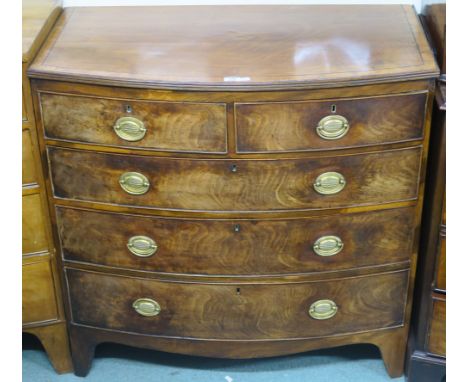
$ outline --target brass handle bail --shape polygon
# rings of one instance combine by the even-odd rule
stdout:
[[[116,122],[114,126],[114,131],[121,139],[132,142],[137,141],[143,139],[145,135],[147,130],[144,125],[144,123],[136,118],[132,117],[120,117]]]
[[[127,172],[122,174],[119,180],[119,183],[122,189],[129,194],[134,195],[143,195],[149,190],[150,184],[147,178],[143,174],[135,172]]]
[[[318,124],[316,130],[318,135],[322,138],[328,140],[334,140],[339,139],[343,137],[348,133],[349,129],[349,124],[348,120],[344,117],[339,115],[330,115],[321,119]]]
[[[310,305],[309,309],[309,313],[310,317],[314,319],[321,320],[329,319],[336,315],[338,311],[338,307],[334,301],[327,299],[319,300]]]
[[[336,194],[343,190],[346,184],[346,181],[343,175],[337,172],[327,172],[322,174],[317,177],[314,183],[314,188],[319,194],[326,195]]]

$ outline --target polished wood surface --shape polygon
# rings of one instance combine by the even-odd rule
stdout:
[[[445,357],[446,353],[446,304],[445,299],[435,299],[433,303],[434,304],[433,309],[430,330],[428,334],[428,351],[434,354]]]
[[[55,370],[59,373],[70,372],[72,368],[65,320],[52,235],[40,155],[37,138],[34,110],[32,102],[30,82],[26,75],[29,65],[61,12],[61,2],[49,0],[23,0],[22,5],[23,24],[22,87],[22,238],[22,269],[23,305],[22,330],[35,335],[44,347]]]
[[[58,225],[63,256],[65,260],[123,268],[159,272],[218,275],[259,275],[316,272],[331,270],[353,269],[409,261],[413,236],[412,230],[414,207],[384,211],[303,219],[247,220],[193,220],[177,218],[163,218],[107,213],[59,207],[57,211]],[[152,238],[157,244],[158,250],[152,257],[143,258],[133,255],[127,248],[128,239],[141,235]],[[314,242],[325,235],[336,235],[344,242],[344,247],[338,254],[331,256],[318,256],[313,249]]]
[[[49,174],[47,186],[57,248],[61,249],[75,373],[82,376],[88,374],[96,344],[106,341],[186,354],[236,358],[271,356],[360,342],[378,345],[390,376],[402,375],[416,266],[434,83],[437,68],[414,10],[406,6],[222,6],[218,7],[104,8],[68,9],[30,71],[33,81],[35,112],[44,170]],[[323,144],[314,130],[318,120],[334,111],[347,117],[352,124],[346,137]],[[116,119],[125,114],[131,105],[130,115],[144,119],[148,135],[133,144],[118,141],[112,130]],[[335,195],[320,195],[313,186],[320,173],[340,171],[347,181],[343,190]],[[121,174],[132,170],[148,177],[150,189],[143,195],[128,195],[119,184]],[[320,236],[337,234],[344,241],[342,252],[326,258],[317,256],[311,247]],[[159,247],[149,258],[136,258],[127,248],[128,237],[142,235],[153,238]],[[337,301],[338,313],[328,320],[313,320],[307,313],[311,302],[329,297]],[[159,301],[162,311],[157,317],[140,317],[132,307],[133,300],[146,297]]]
[[[423,131],[423,120],[427,93],[419,94],[362,98],[345,100],[341,99],[311,102],[241,103],[235,103],[235,113],[237,140],[237,151],[244,152],[300,151],[331,149],[366,146],[421,139]],[[323,117],[338,115],[346,118],[350,126],[348,133],[342,138],[330,140],[321,138],[316,131],[316,127]]]
[[[24,254],[27,254],[44,251],[48,251],[48,241],[43,212],[40,193],[35,193],[30,195],[24,195],[22,198],[22,249]]]
[[[36,167],[32,144],[31,133],[30,129],[24,129],[22,132],[22,181],[23,185],[30,185],[37,184],[37,178]]]
[[[138,157],[51,148],[47,149],[52,171],[51,177],[55,196],[60,198],[176,210],[229,211],[253,211],[337,208],[417,199],[421,152],[420,148],[389,151],[367,154],[314,159],[280,160],[198,160]],[[313,184],[319,175],[330,171],[337,171],[347,179],[347,184],[340,193],[333,195],[321,195],[314,190]],[[150,190],[144,195],[129,195],[120,187],[119,178],[124,172],[138,172],[147,177],[150,184]]]
[[[74,97],[55,94],[41,94],[41,108],[45,130],[47,138],[107,145],[172,151],[203,152],[223,153],[227,151],[226,110],[226,105],[221,103],[179,103],[145,102],[130,100],[120,100],[91,97]],[[113,129],[114,125],[119,118],[129,116],[137,119],[144,123],[147,132],[142,140],[131,142],[119,138]],[[127,112],[127,107],[131,108],[131,112]]]
[[[55,299],[55,293],[52,274],[51,265],[48,257],[41,257],[24,263],[22,269],[24,281],[22,285],[22,321],[29,324],[35,322],[40,323],[45,321],[58,319],[58,310]]]
[[[402,325],[408,275],[407,271],[371,276],[311,283],[265,285],[245,284],[206,284],[165,282],[108,275],[69,269],[67,273],[69,282],[72,311],[72,322],[89,326],[169,337],[181,337],[215,339],[250,340],[296,338],[303,338],[342,334]],[[323,299],[332,299],[339,308],[334,317],[324,320],[314,320],[308,315],[310,304]],[[159,303],[161,311],[156,317],[142,317],[132,307],[133,302],[140,298],[151,298]]]
[[[125,7],[93,7],[67,8],[54,32],[32,66],[30,74],[35,77],[128,86],[211,89],[215,88],[228,89],[252,88],[289,89],[296,87],[317,87],[393,81],[433,77],[438,71],[425,36],[413,7],[409,5],[388,5],[342,6],[320,5],[306,6],[286,5],[252,6]]]
[[[22,58],[23,62],[30,62],[34,57],[53,25],[61,11],[61,1],[57,0],[22,0]]]

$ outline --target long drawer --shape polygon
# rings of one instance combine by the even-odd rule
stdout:
[[[421,139],[423,135],[424,115],[427,93],[350,99],[315,101],[254,103],[236,103],[235,108],[237,150],[241,152],[275,152],[321,150],[384,144]]]
[[[68,281],[73,323],[103,328],[170,337],[186,337],[212,339],[237,339],[241,340],[302,338],[350,333],[397,326],[401,326],[403,322],[408,280],[408,270],[376,275],[315,282],[272,284],[205,284],[166,282],[151,279],[135,278],[71,269],[66,270]]]
[[[400,262],[409,260],[413,237],[413,220],[414,208],[405,208],[383,211],[302,219],[262,220],[196,220],[139,216],[57,207],[58,227],[63,255],[66,260],[140,270],[194,274],[235,275],[298,273],[350,269]]]
[[[40,97],[42,117],[46,138],[98,144],[169,151],[225,153],[227,148],[226,106],[222,103],[156,102],[77,96],[43,93]]]
[[[418,194],[421,147],[371,153],[307,159],[259,160],[219,160],[162,158],[101,153],[49,147],[48,151],[54,195],[60,198],[125,205],[180,210],[231,211],[253,211],[319,209],[359,206],[417,199]]]

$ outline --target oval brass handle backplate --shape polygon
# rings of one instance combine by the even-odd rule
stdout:
[[[153,255],[157,251],[158,247],[154,240],[146,236],[134,236],[129,239],[127,243],[127,247],[132,254],[139,257],[148,257]]]
[[[346,135],[349,129],[349,125],[348,121],[345,117],[338,115],[330,115],[321,119],[318,124],[316,130],[318,135],[322,138],[328,140],[334,140],[339,139]]]
[[[147,130],[146,129],[143,122],[133,117],[120,117],[116,122],[114,126],[114,130],[117,135],[122,139],[128,141],[138,141],[144,138]]]
[[[321,194],[326,195],[336,194],[343,190],[346,184],[346,181],[343,175],[337,172],[325,172],[317,177],[314,183],[314,188],[317,192]]]
[[[132,305],[135,311],[139,314],[143,316],[148,317],[156,316],[160,313],[161,309],[160,305],[155,301],[149,298],[141,298],[136,300],[135,300]]]
[[[337,314],[338,308],[334,301],[326,299],[324,300],[319,300],[310,305],[309,314],[311,318],[319,320],[323,320],[331,318]]]
[[[313,246],[313,250],[317,255],[326,257],[335,255],[339,253],[343,249],[344,245],[342,241],[339,237],[330,235],[331,236],[323,236],[316,240]]]
[[[149,189],[150,184],[147,178],[142,174],[135,172],[127,172],[122,174],[119,180],[120,185],[123,190],[129,194],[134,195],[141,195],[146,193]]]

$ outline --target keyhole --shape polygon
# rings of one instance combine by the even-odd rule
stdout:
[[[238,233],[239,231],[240,233],[240,229],[241,229],[239,224],[236,224],[234,227],[234,232]]]
[[[241,294],[240,289],[241,288],[236,288],[236,294],[239,295]]]
[[[231,172],[235,173],[236,171],[237,173],[237,166],[236,164],[232,164],[231,167]]]
[[[336,113],[336,105],[334,104],[332,105],[331,106],[331,111],[332,113]]]
[[[126,109],[125,107],[127,113],[132,113],[132,107],[130,105],[126,105]]]

